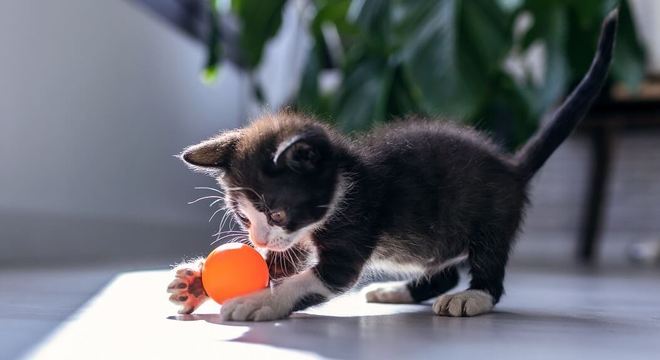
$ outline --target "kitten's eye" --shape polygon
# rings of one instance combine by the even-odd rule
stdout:
[[[277,210],[279,211],[274,211],[269,213],[269,217],[271,221],[274,225],[276,225],[280,226],[286,223],[287,218],[286,216],[286,212],[283,210]]]
[[[235,213],[244,224],[249,227],[251,223],[250,222],[248,218],[239,211],[236,211]]]

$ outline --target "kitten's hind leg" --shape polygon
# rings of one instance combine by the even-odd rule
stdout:
[[[424,276],[406,283],[388,283],[374,284],[368,287],[366,291],[366,298],[368,302],[381,303],[415,303],[424,301],[444,293],[458,284],[459,279],[459,275],[455,266],[451,266],[429,276]]]
[[[503,283],[509,248],[509,243],[502,243],[495,245],[491,242],[477,243],[471,247],[469,257],[471,280],[469,289],[461,292],[440,296],[433,305],[433,310],[437,315],[458,317],[465,316],[473,316],[489,312],[499,300],[503,292]]]

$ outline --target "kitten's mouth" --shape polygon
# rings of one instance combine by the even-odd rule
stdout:
[[[264,249],[271,251],[278,252],[283,252],[289,249],[291,247],[289,246],[283,246],[285,247],[279,246],[273,246],[272,244],[269,244],[261,246],[254,245],[259,248]]]
[[[292,246],[288,242],[276,241],[261,241],[250,235],[249,238],[250,242],[254,245],[255,248],[261,249],[278,252],[284,252]]]

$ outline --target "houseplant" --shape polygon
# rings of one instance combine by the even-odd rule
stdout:
[[[601,21],[609,10],[620,5],[621,19],[615,58],[611,74],[614,81],[622,82],[634,91],[644,76],[644,52],[638,40],[627,1],[603,0],[406,0],[309,0],[301,7],[310,20],[308,26],[313,41],[297,92],[292,94],[289,105],[314,114],[346,131],[358,131],[410,114],[458,119],[493,133],[500,141],[512,148],[523,142],[535,129],[539,120],[572,86],[585,72],[593,55]],[[215,74],[227,50],[242,54],[236,64],[250,74],[260,65],[265,46],[280,28],[286,0],[231,0],[229,7],[224,8],[215,0],[211,0],[212,29],[217,33],[221,23],[231,18],[237,25],[236,39],[221,42],[211,36],[206,75]],[[516,73],[506,66],[513,59],[520,59],[540,48],[543,65],[540,78],[523,66],[523,71]],[[340,80],[336,88],[324,89],[318,80],[327,72],[334,72]],[[262,99],[259,82],[254,80],[255,98]]]

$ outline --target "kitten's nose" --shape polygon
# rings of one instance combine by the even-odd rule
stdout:
[[[248,231],[250,239],[253,244],[258,247],[265,247],[268,243],[268,237],[263,235],[268,235],[266,234],[257,234],[257,231],[253,231],[254,227],[250,227]]]

